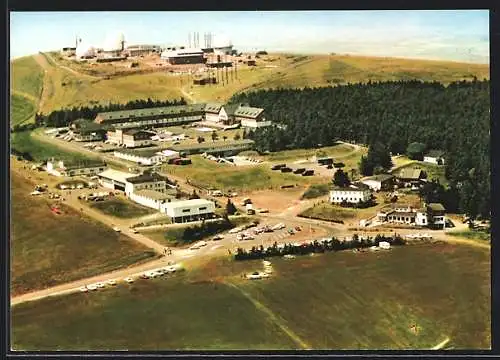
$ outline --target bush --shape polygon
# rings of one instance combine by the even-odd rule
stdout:
[[[309,186],[309,187],[304,193],[301,198],[302,199],[310,199],[319,197],[328,194],[329,190],[329,185],[327,184],[316,184]]]

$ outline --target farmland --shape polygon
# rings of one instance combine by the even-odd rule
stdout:
[[[69,207],[61,205],[62,214],[56,215],[50,211],[50,205],[46,199],[30,197],[28,193],[33,190],[34,184],[15,173],[11,171],[11,189],[12,197],[11,212],[12,216],[11,229],[11,288],[13,295],[24,293],[32,290],[39,289],[124,267],[150,258],[155,255],[134,242],[126,236],[119,234],[95,221],[88,219]]]
[[[275,273],[270,279],[258,282],[242,281],[241,273],[261,268],[261,262],[247,261],[237,262],[226,259],[215,259],[203,266],[168,279],[142,280],[131,285],[119,285],[116,289],[43,300],[19,305],[12,309],[12,332],[13,348],[27,350],[107,350],[118,349],[139,350],[184,349],[294,349],[306,347],[317,349],[428,349],[450,337],[450,346],[456,349],[490,348],[490,252],[475,248],[442,244],[428,244],[394,248],[390,252],[361,253],[343,252],[301,257],[294,260],[273,259]],[[410,330],[414,323],[418,332]]]

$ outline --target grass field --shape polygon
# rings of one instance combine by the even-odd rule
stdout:
[[[116,197],[114,198],[108,199],[100,202],[96,202],[91,205],[92,208],[99,210],[105,214],[121,218],[127,219],[139,217],[156,213],[157,211],[153,209],[136,204],[129,200],[124,200]]]
[[[12,309],[12,332],[13,348],[17,350],[98,350],[111,349],[148,350],[171,349],[295,349],[304,344],[313,349],[429,349],[449,337],[454,349],[490,348],[490,252],[470,247],[434,244],[397,247],[388,252],[364,253],[343,252],[303,257],[294,260],[272,259],[275,274],[268,280],[251,282],[240,279],[240,273],[262,269],[261,261],[244,261],[214,260],[201,268],[192,270],[168,279],[142,280],[131,286],[119,285],[117,289],[88,294],[77,294],[18,305]],[[414,333],[410,328],[415,323],[419,333]]]
[[[34,56],[26,56],[12,61],[10,70],[11,72],[11,89],[28,95],[36,99],[39,99],[42,91],[43,83],[43,70],[33,57]]]
[[[29,152],[35,161],[42,161],[52,157],[62,160],[69,160],[88,159],[90,158],[80,153],[74,152],[63,151],[60,147],[35,139],[30,131],[12,133],[10,139],[12,148],[22,152]]]
[[[16,95],[15,93],[11,94],[10,101],[10,122],[11,126],[23,123],[29,119],[34,116],[36,108],[35,104],[30,100],[26,97],[20,95]]]
[[[173,175],[181,176],[189,179],[191,183],[204,188],[213,188],[221,190],[249,191],[263,189],[278,188],[282,185],[289,184],[305,184],[316,183],[322,181],[317,177],[304,177],[294,174],[277,172],[271,170],[268,164],[253,166],[244,166],[240,167],[217,163],[213,161],[205,159],[198,155],[191,157],[192,161],[191,165],[182,166],[170,165],[163,165],[162,170]]]
[[[458,237],[475,240],[489,242],[491,241],[491,235],[488,233],[484,231],[474,230],[467,230],[465,231],[449,231],[448,230],[447,235]]]
[[[265,160],[270,161],[292,161],[302,159],[309,159],[315,156],[319,158],[320,157],[326,157],[330,156],[334,158],[334,161],[337,157],[341,158],[344,156],[351,154],[354,150],[352,146],[343,143],[339,143],[333,146],[318,148],[320,149],[300,149],[288,150],[276,152],[261,157]]]
[[[11,289],[13,295],[24,293],[32,290],[39,289],[120,268],[151,258],[155,254],[124,235],[119,234],[108,228],[85,217],[69,207],[61,205],[62,215],[53,214],[50,210],[49,203],[46,199],[29,196],[35,185],[15,173],[11,172]]]

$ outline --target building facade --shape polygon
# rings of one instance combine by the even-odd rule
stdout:
[[[394,175],[386,174],[381,174],[362,179],[360,182],[368,186],[371,190],[376,191],[389,191],[394,189],[395,179]]]
[[[215,209],[215,204],[211,201],[203,199],[194,199],[190,200],[178,201],[162,204],[162,210],[166,215],[170,217],[173,223],[181,223],[206,219],[214,217]]]
[[[58,176],[63,176],[70,177],[74,176],[91,175],[95,175],[105,170],[107,164],[101,161],[77,161],[73,162],[49,160],[46,166],[47,172],[53,175]]]
[[[341,203],[345,202],[354,204],[367,201],[371,199],[371,190],[367,186],[363,186],[359,185],[351,185],[351,187],[347,187],[343,188],[339,187],[333,189],[330,193],[330,203]]]
[[[176,201],[175,194],[171,194],[159,192],[154,190],[139,190],[130,194],[130,199],[135,202],[144,206],[152,208],[159,211],[162,211],[164,204]]]
[[[168,148],[177,152],[178,152],[182,155],[198,154],[202,153],[213,154],[217,154],[225,156],[230,156],[228,155],[239,153],[239,152],[253,149],[254,145],[254,141],[249,139],[243,139],[243,140],[219,142],[215,143],[210,143],[208,142],[199,144],[185,145],[174,145]]]
[[[444,165],[445,161],[444,160],[444,152],[439,150],[431,150],[425,155],[424,156],[423,161],[429,163],[437,165]]]

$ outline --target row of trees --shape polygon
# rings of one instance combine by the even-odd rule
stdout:
[[[426,149],[437,149],[445,151],[445,174],[450,186],[458,194],[458,209],[473,218],[490,218],[490,163],[489,159],[490,123],[490,84],[488,80],[461,81],[445,86],[439,82],[407,81],[394,81],[319,88],[261,90],[235,95],[230,101],[236,103],[248,103],[265,109],[267,118],[281,125],[259,129],[246,135],[255,141],[258,151],[276,151],[295,148],[311,148],[333,145],[337,139],[369,145],[369,154],[361,160],[361,172],[366,176],[391,168],[389,153],[398,154],[410,151],[416,159],[422,156],[422,147],[418,145],[409,146],[415,143],[424,144]]]
[[[62,127],[67,126],[73,121],[81,118],[86,119],[94,119],[98,113],[105,112],[159,107],[181,105],[187,105],[186,101],[182,98],[178,100],[153,100],[149,98],[147,100],[141,99],[130,101],[124,104],[112,103],[105,105],[100,104],[93,106],[85,106],[56,110],[47,115],[45,115],[38,113],[35,116],[35,124],[31,127],[40,127],[44,126],[51,127]],[[13,131],[20,131],[25,130],[22,125],[14,126]]]
[[[379,234],[375,237],[361,238],[355,233],[351,241],[340,241],[334,237],[320,241],[315,241],[298,246],[299,245],[286,244],[280,248],[276,242],[272,246],[265,248],[261,245],[260,247],[253,247],[248,251],[239,247],[234,256],[235,260],[241,260],[260,259],[270,257],[288,255],[304,255],[312,253],[321,253],[333,251],[340,251],[350,249],[360,249],[378,245],[380,242],[385,241],[392,245],[403,245],[406,243],[404,239],[398,235],[387,237]]]
[[[191,243],[196,241],[221,232],[233,228],[234,226],[228,218],[224,217],[223,219],[218,221],[212,222],[207,222],[203,221],[200,225],[195,225],[186,227],[182,235],[182,243]]]

